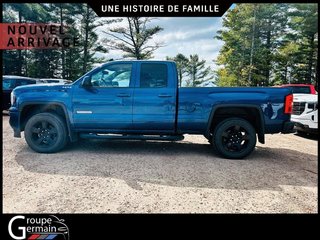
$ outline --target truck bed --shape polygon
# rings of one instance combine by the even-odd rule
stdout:
[[[234,87],[211,87],[209,88],[179,88],[177,126],[179,132],[184,133],[204,133],[207,129],[210,116],[216,109],[216,107],[239,106],[256,106],[257,108],[261,108],[264,118],[265,128],[265,133],[279,132],[282,127],[283,122],[290,119],[290,115],[284,115],[284,96],[290,94],[290,90],[285,88],[257,87],[240,87],[242,88]]]

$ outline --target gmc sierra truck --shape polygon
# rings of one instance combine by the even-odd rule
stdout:
[[[205,136],[215,149],[219,153],[224,157],[234,159],[244,158],[254,150],[257,138],[260,143],[265,143],[265,134],[282,133],[292,132],[293,124],[290,120],[293,96],[291,90],[284,88],[251,88],[247,87],[235,88],[206,87],[202,88],[178,87],[178,80],[176,64],[170,61],[115,61],[107,63],[88,72],[72,84],[66,85],[46,85],[18,87],[14,89],[11,96],[10,121],[15,137],[20,137],[23,130],[25,139],[30,148],[39,153],[52,153],[63,149],[67,142],[74,142],[81,138],[176,141],[183,139],[183,134],[200,134]]]

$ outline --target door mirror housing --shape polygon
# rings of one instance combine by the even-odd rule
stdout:
[[[82,81],[81,84],[81,86],[85,88],[89,88],[92,87],[91,78],[90,76],[85,76]]]
[[[103,75],[108,75],[109,73],[109,71],[105,69],[103,70],[102,71]]]

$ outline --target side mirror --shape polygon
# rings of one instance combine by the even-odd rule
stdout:
[[[109,73],[109,71],[105,69],[102,71],[103,75],[108,75]]]
[[[81,84],[82,87],[87,88],[92,87],[91,78],[90,76],[85,76],[82,81]]]

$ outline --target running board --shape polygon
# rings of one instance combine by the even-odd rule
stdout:
[[[131,135],[123,134],[125,135],[107,134],[85,133],[81,133],[80,136],[81,138],[92,139],[103,139],[118,140],[116,139],[123,140],[151,140],[170,141],[180,141],[184,139],[184,136],[182,135],[135,135]]]

